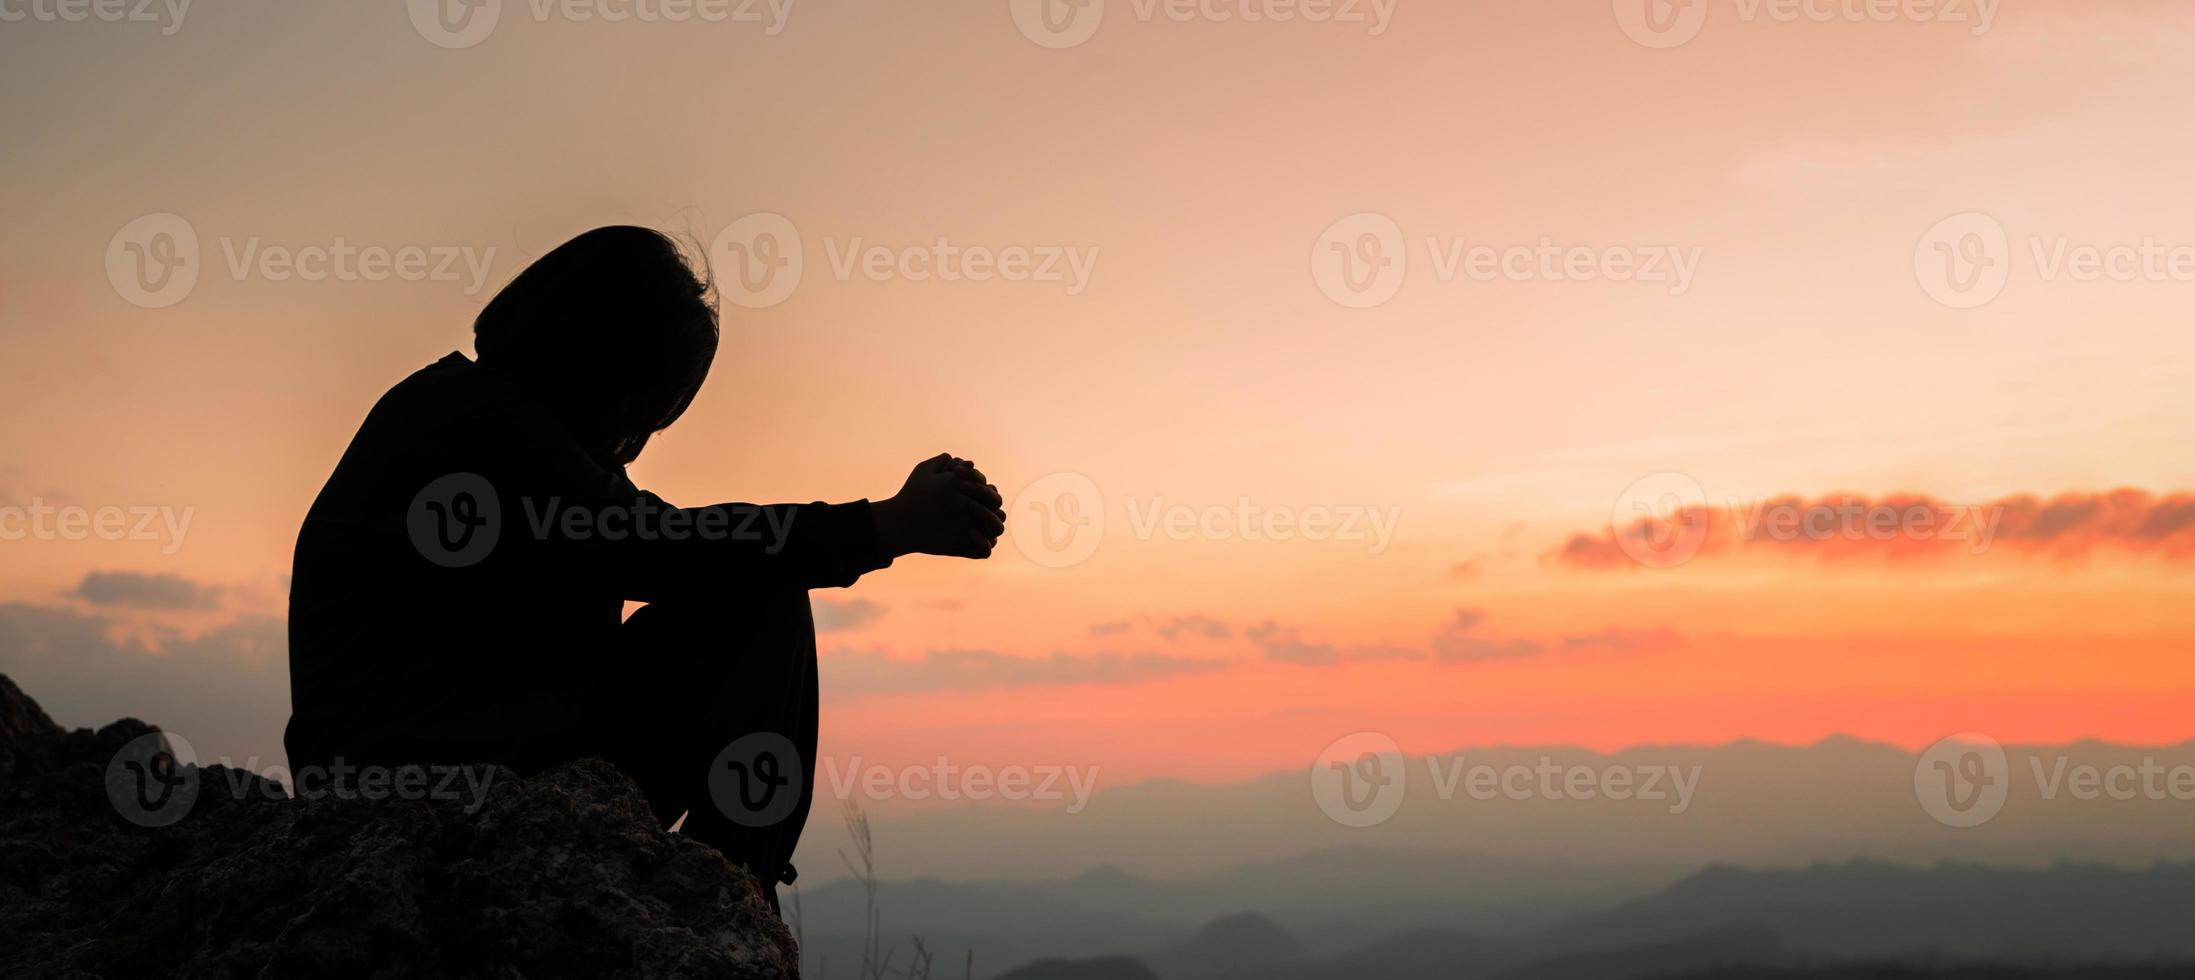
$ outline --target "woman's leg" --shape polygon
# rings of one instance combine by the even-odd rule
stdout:
[[[816,653],[812,614],[806,591],[751,594],[731,601],[658,603],[639,609],[625,622],[625,708],[611,761],[637,781],[655,813],[666,825],[685,814],[682,831],[753,870],[774,900],[774,884],[790,878],[790,858],[812,804],[817,728]]]

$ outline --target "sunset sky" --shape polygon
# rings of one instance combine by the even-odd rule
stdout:
[[[784,23],[589,21],[511,0],[479,44],[442,47],[397,4],[193,4],[183,23],[0,23],[7,139],[0,152],[0,505],[24,528],[32,504],[190,515],[179,540],[0,539],[0,668],[74,726],[139,713],[192,737],[200,755],[279,757],[287,693],[282,630],[290,552],[302,515],[373,400],[404,375],[470,343],[470,318],[526,261],[590,226],[645,223],[709,245],[747,214],[783,215],[805,255],[798,288],[761,308],[724,303],[724,347],[700,400],[632,469],[638,483],[682,504],[884,497],[918,460],[946,450],[976,460],[1017,507],[994,560],[909,559],[845,592],[820,594],[827,755],[1104,766],[1107,781],[1224,781],[1304,767],[1342,734],[1383,731],[1413,753],[1484,744],[1806,743],[1840,732],[1914,748],[1963,730],[2010,740],[2175,743],[2195,736],[2195,329],[2195,9],[2175,0],[2006,3],[1990,23],[1780,22],[1716,1],[1696,39],[1661,49],[1631,39],[1608,3],[1395,3],[1390,24],[1177,19],[1119,0],[1080,44],[1029,35],[1006,4],[797,0]],[[126,225],[177,214],[198,239],[197,283],[173,306],[138,306],[109,272]],[[1774,499],[1944,514],[1949,530],[1774,541],[1743,523]],[[338,242],[453,257],[425,281],[303,281],[256,260]],[[1622,546],[1672,485],[1707,538],[1686,562],[1635,561]],[[1061,257],[1051,275],[915,278],[940,242]],[[1546,242],[1565,258],[1480,281],[1450,259]],[[1358,522],[1337,540],[1243,540],[1241,514],[1256,527],[1330,514]],[[1930,264],[1970,255],[2007,274],[1999,295],[1946,290]],[[1336,261],[1392,259],[1393,296],[1335,295]],[[1066,495],[1091,519],[1070,563],[1041,536]],[[1607,274],[1609,255],[1696,260],[1683,282]],[[877,245],[895,258],[881,275],[851,258]]]

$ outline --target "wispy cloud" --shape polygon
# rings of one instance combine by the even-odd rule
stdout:
[[[1190,614],[1173,618],[1156,624],[1154,628],[1163,638],[1172,639],[1182,634],[1209,639],[1227,639],[1233,635],[1232,628],[1223,622],[1201,614]]]
[[[1103,652],[1087,654],[1053,653],[1048,656],[1019,656],[991,650],[937,650],[915,658],[899,658],[880,651],[834,650],[822,657],[820,665],[827,694],[862,694],[997,690],[1050,685],[1131,684],[1178,676],[1213,673],[1227,668],[1227,660],[1146,653]]]
[[[1310,666],[1320,666],[1381,660],[1421,660],[1426,657],[1423,651],[1383,645],[1356,645],[1342,646],[1326,642],[1313,642],[1302,639],[1296,628],[1283,626],[1269,619],[1246,629],[1245,636],[1260,647],[1266,659],[1273,662]]]
[[[1199,613],[1162,616],[1146,616],[1105,621],[1094,624],[1088,629],[1091,636],[1108,636],[1124,634],[1133,630],[1139,622],[1161,638],[1169,640],[1185,637],[1221,640],[1233,638],[1234,628],[1224,621]]]
[[[189,633],[163,626],[125,629],[121,620],[59,606],[0,602],[0,667],[63,725],[96,727],[126,716],[141,718],[189,738],[203,760],[214,754],[260,755],[263,765],[281,761],[280,731],[289,711],[286,623],[277,617],[243,616],[205,632]]]
[[[1577,533],[1542,556],[1544,562],[1561,568],[1588,570],[1641,567],[1634,554],[1669,553],[1675,541],[1684,560],[1755,556],[1823,560],[1870,558],[1893,562],[1995,552],[2063,560],[2087,558],[2108,551],[2159,556],[2171,560],[2195,559],[2195,493],[2158,494],[2123,488],[2107,492],[2073,492],[2047,499],[2020,494],[1981,504],[1955,504],[1918,494],[1883,496],[1833,495],[1810,499],[1794,495],[1725,506],[1698,504],[1599,533]]]
[[[173,574],[93,571],[88,573],[72,595],[100,607],[158,610],[205,610],[219,608],[224,591],[222,587],[203,585]]]
[[[1327,666],[1378,661],[1434,661],[1448,665],[1532,658],[1555,653],[1601,652],[1639,652],[1681,645],[1681,638],[1671,631],[1630,631],[1611,628],[1595,632],[1535,636],[1506,634],[1485,628],[1489,617],[1482,609],[1458,608],[1448,622],[1435,631],[1424,648],[1388,645],[1345,645],[1303,639],[1298,630],[1268,620],[1250,628],[1244,635],[1261,647],[1267,661],[1304,666]]]
[[[1443,663],[1471,663],[1532,658],[1554,653],[1608,652],[1613,653],[1641,652],[1678,646],[1682,641],[1678,635],[1668,630],[1634,631],[1609,628],[1594,632],[1561,634],[1545,637],[1502,635],[1482,628],[1489,617],[1482,610],[1463,608],[1456,611],[1455,618],[1434,635],[1431,645],[1435,659]]]
[[[834,600],[819,598],[811,598],[816,630],[820,633],[854,630],[869,626],[881,619],[887,611],[887,607],[867,599]]]

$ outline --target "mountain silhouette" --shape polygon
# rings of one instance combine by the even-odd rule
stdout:
[[[1735,928],[1696,935],[1664,943],[1598,952],[1550,956],[1497,974],[1499,980],[1627,980],[1659,976],[1676,971],[1743,963],[1748,969],[1779,964],[1792,958],[1781,939],[1772,931],[1761,928]]]
[[[2161,863],[2144,869],[2070,864],[2038,869],[2009,869],[1950,864],[1924,868],[1861,861],[1785,870],[1710,867],[1657,895],[1599,914],[1585,916],[1549,934],[1549,941],[1579,947],[1629,946],[1715,929],[1766,926],[1794,947],[1857,958],[1893,958],[1926,953],[1973,959],[2051,957],[2062,958],[2195,957],[2195,930],[2188,929],[2188,909],[2195,908],[2195,864]]]
[[[1257,913],[1237,913],[1210,922],[1185,943],[1150,955],[1146,960],[1163,977],[1265,977],[1305,960],[1308,954],[1297,939],[1273,920]]]
[[[1992,969],[1999,962],[2067,970],[2066,963],[2195,962],[2195,937],[2185,929],[2186,909],[2195,906],[2195,865],[2163,863],[2141,869],[2071,864],[2036,869],[2005,869],[1953,864],[1913,867],[1877,862],[1851,862],[1794,869],[1708,868],[1647,897],[1579,916],[1552,928],[1493,935],[1441,927],[1373,926],[1323,950],[1303,941],[1299,932],[1264,914],[1236,913],[1214,920],[1183,941],[1147,946],[1134,960],[1167,980],[1629,980],[1743,965],[1746,969],[1791,970],[1850,963],[1891,964],[1868,969]]]
[[[1159,975],[1137,960],[1125,957],[1110,957],[1076,961],[1056,959],[1041,960],[999,975],[995,980],[1164,980]]]

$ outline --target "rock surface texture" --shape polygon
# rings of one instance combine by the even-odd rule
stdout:
[[[0,675],[0,937],[0,977],[664,977],[775,978],[797,976],[796,947],[748,874],[702,844],[659,830],[634,785],[608,764],[589,759],[525,780],[503,770],[464,770],[437,794],[429,775],[403,799],[287,798],[260,777],[221,767],[145,771],[142,748],[164,744],[149,725],[127,718],[97,730],[63,730],[6,677]],[[150,818],[133,795],[149,789],[183,810]],[[180,780],[195,776],[195,797]]]

